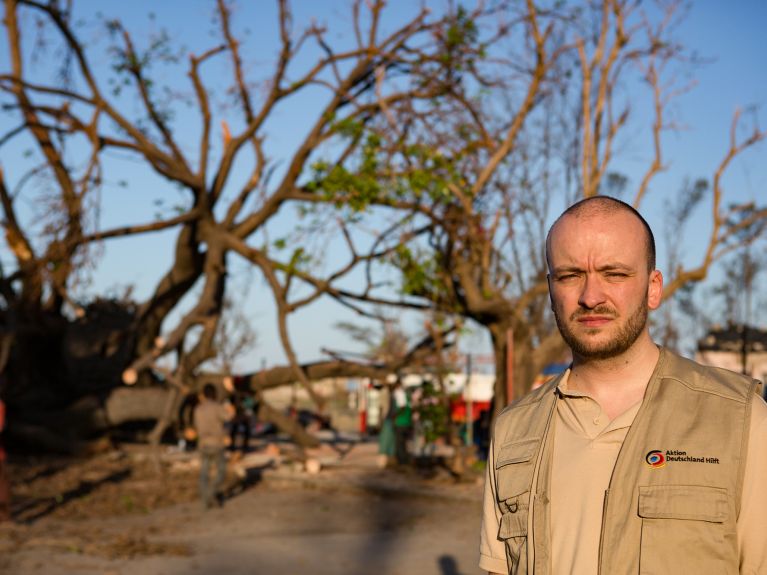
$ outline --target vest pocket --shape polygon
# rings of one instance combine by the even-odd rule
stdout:
[[[531,486],[534,464],[533,457],[540,442],[540,438],[533,438],[503,444],[498,451],[495,460],[497,491],[497,495],[499,502],[529,490]]]
[[[505,543],[507,559],[507,563],[510,567],[509,574],[514,575],[526,572],[527,562],[527,547],[526,549],[530,492],[526,492],[504,500],[501,504],[502,513],[499,529],[498,538]]]
[[[527,536],[530,493],[534,468],[534,456],[540,443],[540,438],[528,438],[506,443],[500,446],[495,457],[495,466],[498,502],[502,513],[499,529],[498,538],[505,543],[507,559],[511,575],[526,573],[527,565]]]
[[[729,503],[726,489],[706,486],[660,485],[658,486],[639,486],[638,514],[642,519],[640,554],[640,575],[666,575],[670,573],[705,575],[722,575],[737,574],[737,557],[733,558],[732,546],[725,541],[729,512]]]

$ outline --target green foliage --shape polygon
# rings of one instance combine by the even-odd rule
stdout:
[[[113,95],[118,96],[134,82],[140,85],[146,92],[158,117],[164,122],[170,122],[173,118],[171,103],[173,98],[163,98],[156,93],[158,83],[149,75],[155,67],[155,77],[162,78],[156,70],[157,65],[167,64],[176,65],[181,61],[182,50],[178,49],[174,50],[170,33],[165,28],[151,34],[146,47],[142,49],[134,45],[128,45],[127,32],[120,20],[110,19],[103,22],[112,42],[106,50],[111,59],[110,67],[116,76],[106,79]]]
[[[334,164],[324,158],[310,165],[311,174],[307,189],[318,193],[337,208],[348,207],[354,212],[362,212],[373,204],[401,198],[420,199],[427,197],[435,203],[442,203],[453,200],[450,186],[467,187],[458,165],[468,156],[477,151],[471,144],[473,132],[468,125],[459,127],[459,137],[464,143],[462,152],[447,156],[439,146],[421,143],[396,142],[386,141],[384,136],[369,128],[364,120],[354,116],[348,116],[339,120],[329,114],[325,119],[330,125],[329,131],[348,141],[356,149],[347,162]],[[466,13],[459,10],[458,24],[454,24],[449,34],[451,46],[462,38],[476,35],[473,24],[460,20]]]
[[[304,268],[310,264],[312,259],[310,255],[307,253],[303,247],[299,247],[294,250],[292,254],[288,265],[286,271],[292,271],[297,270]]]
[[[449,184],[454,184],[462,188],[465,184],[457,168],[457,164],[461,157],[447,157],[434,147],[423,145],[410,145],[402,151],[408,162],[413,167],[402,176],[399,188],[401,196],[410,193],[415,197],[419,199],[426,195],[435,202],[441,202],[451,199],[452,195],[449,189]]]
[[[423,145],[407,145],[398,150],[398,161],[392,159],[390,151],[385,150],[380,136],[369,132],[360,148],[355,168],[342,165],[332,165],[322,159],[311,164],[312,175],[307,190],[320,193],[325,200],[333,202],[336,208],[348,207],[354,212],[362,212],[375,203],[381,203],[400,198],[421,199],[425,197],[436,203],[446,203],[454,200],[449,186],[455,185],[463,189],[466,184],[457,167],[461,157],[448,157],[434,147]],[[333,128],[350,138],[360,138],[363,127],[361,123],[345,120]],[[407,168],[397,172],[396,165],[405,165]]]
[[[345,206],[359,212],[365,209],[383,193],[379,181],[379,169],[378,155],[381,144],[380,137],[375,134],[369,134],[361,149],[359,165],[355,172],[342,165],[331,166],[328,162],[318,161],[312,164],[312,180],[307,186],[310,191],[322,191],[323,198],[334,203],[338,209]],[[357,129],[350,126],[346,129]]]
[[[285,248],[287,244],[287,239],[285,238],[279,238],[273,242],[273,245],[277,250],[281,250]]]
[[[456,49],[465,45],[470,45],[476,42],[478,37],[478,30],[475,22],[469,16],[468,12],[463,6],[459,6],[454,19],[447,31],[446,38],[446,47],[449,49]]]
[[[345,118],[332,125],[331,130],[332,133],[336,133],[347,138],[357,138],[361,136],[364,130],[364,126],[362,122],[355,118],[351,117],[349,118]]]
[[[448,426],[448,420],[449,414],[444,395],[431,381],[424,381],[421,388],[422,394],[417,410],[426,442],[433,442],[441,437],[446,437],[449,431]]]
[[[444,37],[444,45],[445,51],[441,56],[442,63],[448,71],[450,78],[453,72],[460,72],[473,64],[477,57],[484,58],[486,54],[486,48],[478,43],[479,31],[476,22],[471,18],[469,13],[463,6],[459,6],[446,29]]]
[[[422,296],[438,291],[437,275],[438,269],[436,260],[432,258],[418,257],[407,245],[399,245],[392,257],[392,263],[402,272],[402,292],[407,295]]]

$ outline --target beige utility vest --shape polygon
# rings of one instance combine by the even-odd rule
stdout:
[[[751,402],[759,382],[723,369],[705,367],[663,350],[641,406],[620,450],[604,501],[599,559],[600,575],[738,575],[739,567],[736,531],[747,446]],[[557,399],[556,390],[561,376],[505,409],[498,417],[493,443],[498,504],[502,512],[498,537],[505,541],[509,574],[549,575],[550,571],[549,485],[553,433],[549,433]]]

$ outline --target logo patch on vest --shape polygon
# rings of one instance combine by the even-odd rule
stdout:
[[[685,450],[664,450],[651,450],[646,455],[645,460],[647,465],[652,468],[660,468],[671,462],[688,463],[720,464],[719,458],[715,457],[689,455]]]
[[[661,450],[653,450],[648,452],[645,459],[647,464],[652,468],[658,468],[666,466],[666,459]]]

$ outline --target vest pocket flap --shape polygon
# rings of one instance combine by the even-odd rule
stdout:
[[[672,519],[695,520],[717,523],[723,523],[728,517],[728,506],[727,489],[703,486],[639,486],[639,504],[638,513],[641,517],[651,519]]]
[[[498,469],[509,464],[521,463],[529,461],[535,452],[536,448],[540,442],[540,438],[532,438],[513,442],[502,445],[497,456],[495,466]]]

